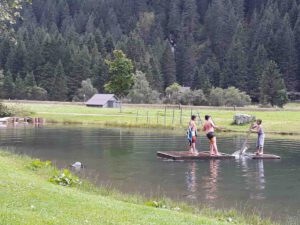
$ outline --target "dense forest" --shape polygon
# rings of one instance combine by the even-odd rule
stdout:
[[[122,50],[133,63],[134,69],[140,71],[136,78],[149,81],[149,90],[164,94],[167,87],[174,83],[197,90],[203,90],[205,94],[219,87],[224,89],[234,87],[248,94],[254,102],[265,101],[272,104],[271,98],[276,88],[282,91],[300,91],[300,6],[300,0],[128,0],[33,0],[31,4],[26,4],[21,11],[21,17],[13,26],[15,33],[2,32],[0,36],[0,73],[1,97],[21,99],[75,100],[85,85],[90,85],[101,93],[105,92],[104,87],[110,78],[108,66],[105,60],[111,60],[115,49]]]

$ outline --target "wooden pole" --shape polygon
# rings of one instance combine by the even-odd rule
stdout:
[[[173,110],[172,121],[172,125],[174,125],[174,108]]]
[[[166,127],[166,105],[165,107],[164,120],[164,124]]]
[[[149,112],[148,110],[147,113],[147,124],[149,124],[149,114],[148,116]]]
[[[137,109],[136,118],[136,124],[138,121],[138,111]]]
[[[159,122],[159,111],[157,111],[157,125]]]
[[[180,110],[180,125],[182,125],[182,107]]]

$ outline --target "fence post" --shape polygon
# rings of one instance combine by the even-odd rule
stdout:
[[[197,112],[199,119],[198,125],[199,124],[200,126],[200,122],[203,127],[203,123],[202,120],[200,116],[200,114],[201,113]]]
[[[172,125],[174,125],[174,108],[173,110],[172,121]]]
[[[166,127],[166,105],[165,107],[164,120],[164,124]]]
[[[191,107],[191,117],[193,114],[192,108]]]
[[[147,111],[147,124],[149,124],[149,116],[148,115],[149,111]]]
[[[157,125],[159,122],[159,111],[157,111]]]
[[[138,121],[138,111],[137,109],[136,118],[136,124]]]
[[[180,125],[182,125],[182,107],[180,110]]]

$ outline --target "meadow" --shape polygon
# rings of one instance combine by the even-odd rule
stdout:
[[[276,108],[278,109],[270,108],[263,109],[254,106],[242,108],[208,107],[180,107],[162,106],[128,105],[124,105],[122,109],[116,108],[104,108],[86,107],[85,105],[57,103],[40,103],[23,102],[19,103],[5,103],[12,107],[17,108],[19,112],[23,112],[28,116],[45,118],[48,123],[79,124],[95,124],[105,126],[143,127],[148,127],[174,129],[185,129],[190,119],[191,114],[198,115],[198,124],[200,127],[204,119],[204,115],[208,114],[211,115],[216,124],[222,127],[222,131],[241,132],[246,132],[249,128],[249,124],[243,125],[233,125],[233,115],[243,113],[253,115],[263,120],[263,125],[266,133],[283,134],[289,134],[300,135],[299,127],[300,121],[300,103],[291,103],[286,105],[284,109]]]

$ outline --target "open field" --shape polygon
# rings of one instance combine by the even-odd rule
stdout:
[[[211,115],[216,124],[224,128],[224,131],[244,132],[248,130],[249,125],[238,126],[232,124],[233,116],[237,113],[243,113],[250,114],[262,119],[264,128],[266,133],[293,134],[300,134],[299,126],[300,124],[300,104],[296,103],[288,104],[285,109],[264,109],[252,107],[232,109],[234,108],[202,107],[195,107],[191,108],[185,107],[181,109],[177,108],[163,108],[165,106],[153,108],[137,106],[124,106],[121,113],[119,108],[112,109],[87,107],[83,105],[73,104],[29,103],[23,102],[21,103],[5,103],[9,105],[32,113],[32,117],[41,117],[45,118],[47,122],[58,123],[98,124],[105,126],[147,127],[170,128],[186,128],[190,118],[191,113],[200,115],[202,122],[204,119],[204,115],[209,114]],[[201,126],[201,121],[199,120],[199,126]]]
[[[253,214],[242,216],[233,210],[223,211],[216,211],[208,208],[196,209],[186,205],[169,201],[161,201],[165,207],[159,204],[157,208],[148,204],[154,200],[149,201],[140,196],[133,196],[125,195],[107,188],[97,188],[85,181],[78,187],[65,187],[53,184],[48,181],[52,175],[54,167],[44,167],[35,171],[27,167],[33,160],[27,157],[14,155],[0,151],[0,224],[18,224],[75,224],[164,224],[266,224],[274,224],[267,220],[263,220]]]

